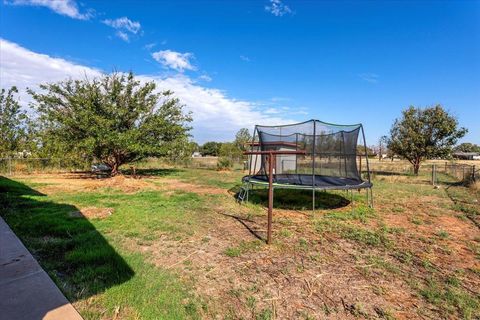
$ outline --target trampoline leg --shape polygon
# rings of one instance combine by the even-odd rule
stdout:
[[[315,212],[315,189],[313,189],[312,196],[312,211]]]
[[[366,194],[367,206],[371,207],[370,206],[369,193],[369,192],[368,188],[367,190],[366,188]]]
[[[350,194],[352,209],[354,206],[354,201],[353,194],[353,190],[349,190]]]
[[[248,203],[249,196],[249,192],[250,186],[251,185],[247,184],[246,197],[246,203]]]
[[[370,187],[369,190],[370,188],[370,207],[373,208],[374,206],[373,191]]]

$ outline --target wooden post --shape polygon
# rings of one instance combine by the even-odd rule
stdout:
[[[435,185],[435,164],[432,164],[432,185]]]
[[[274,190],[273,183],[273,167],[274,169],[276,159],[275,156],[279,154],[299,154],[306,155],[306,152],[304,150],[292,151],[274,151],[276,150],[264,151],[260,150],[258,151],[248,151],[243,153],[246,155],[263,155],[266,157],[268,164],[268,172],[269,177],[268,178],[269,182],[268,197],[268,212],[267,235],[267,244],[271,244],[272,232],[272,227],[273,205],[273,194]]]
[[[473,165],[472,168],[472,180],[473,182],[477,181],[475,180],[476,178],[475,173],[476,175],[475,169],[475,165]]]
[[[274,157],[272,153],[271,152],[268,156],[269,166],[269,180],[268,201],[268,212],[267,233],[267,244],[271,244],[272,232],[272,226],[273,204],[273,175]]]

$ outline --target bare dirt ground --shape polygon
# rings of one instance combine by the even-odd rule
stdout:
[[[174,191],[179,191],[192,192],[200,194],[225,194],[228,192],[224,189],[198,185],[182,181],[178,179],[150,177],[150,176],[133,178],[129,176],[119,175],[109,178],[96,178],[95,175],[74,173],[63,173],[59,174],[38,174],[34,176],[35,182],[40,184],[38,191],[48,195],[60,192],[87,192],[101,189],[110,188],[129,194],[147,190]],[[33,175],[17,175],[17,179],[30,179]]]

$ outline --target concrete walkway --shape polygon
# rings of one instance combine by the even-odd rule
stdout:
[[[65,320],[82,318],[57,287],[47,274],[41,267],[1,217],[0,218],[0,320],[60,319]]]

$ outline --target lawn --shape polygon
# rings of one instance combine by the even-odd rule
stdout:
[[[405,175],[375,175],[374,185],[375,209],[365,206],[364,193],[354,193],[354,203],[344,192],[318,193],[316,212],[309,211],[311,192],[276,190],[275,197],[273,244],[268,247],[263,241],[266,231],[266,191],[259,190],[251,195],[251,202],[240,207],[233,198],[242,175],[242,171],[218,172],[210,169],[139,169],[140,176],[135,180],[127,175],[108,179],[96,179],[80,174],[45,174],[18,176],[11,178],[0,177],[0,210],[3,217],[85,319],[186,319],[191,318],[260,319],[373,318],[390,319],[425,318],[429,319],[448,318],[474,319],[480,317],[480,265],[479,192],[447,181],[437,189],[428,184],[428,178]]]

